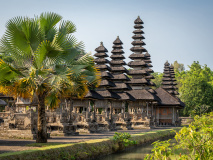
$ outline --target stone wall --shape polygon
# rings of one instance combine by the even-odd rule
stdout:
[[[0,130],[0,137],[3,138],[13,138],[17,139],[15,138],[20,139],[32,139],[36,136],[32,134],[31,130]]]
[[[179,117],[179,118],[181,121],[181,125],[189,125],[190,123],[194,121],[195,120],[191,117]]]

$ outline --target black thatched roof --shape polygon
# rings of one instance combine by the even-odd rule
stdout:
[[[183,102],[181,100],[167,92],[166,90],[160,87],[161,88],[159,88],[155,90],[157,93],[156,95],[160,98],[159,105],[160,106],[176,106],[183,107],[185,106]]]
[[[110,72],[101,72],[101,77],[104,78],[109,79],[110,78],[114,78]]]
[[[113,45],[112,48],[117,49],[123,49],[122,45]]]
[[[139,35],[133,35],[132,38],[135,39],[145,39],[145,37],[141,35],[137,34]]]
[[[131,88],[128,84],[124,83],[115,83],[116,87],[109,88],[112,90],[131,90]]]
[[[123,72],[127,72],[126,67],[125,69],[122,65],[122,67],[111,67],[111,70],[115,72],[116,71]]]
[[[164,73],[163,77],[164,77],[162,80],[162,88],[166,90],[168,92],[173,95],[177,95],[180,94],[176,91],[177,89],[176,85],[177,85],[175,78],[174,68],[172,65],[171,67],[168,61],[166,61],[164,65],[164,70],[163,74]]]
[[[108,52],[108,50],[103,46],[103,42],[101,42],[99,47],[96,48],[95,51],[100,52]]]
[[[147,45],[142,41],[133,41],[131,44],[135,46],[136,45],[142,45],[140,46]]]
[[[117,87],[116,86],[112,81],[105,79],[103,79],[100,84],[99,86],[113,87]]]
[[[153,94],[154,94],[158,93],[153,89],[149,89],[148,91]]]
[[[143,29],[144,28],[141,24],[137,24],[133,26],[135,27],[133,28],[138,29]]]
[[[116,93],[121,97],[120,100],[124,100],[135,101],[135,99],[131,94],[125,92],[121,93]]]
[[[128,66],[132,67],[137,66],[147,66],[147,64],[143,61],[132,61],[128,63]]]
[[[146,62],[148,67],[153,67],[152,64]]]
[[[106,53],[100,52],[102,53],[95,53],[94,56],[97,57],[101,57],[99,58],[105,57],[109,57]]]
[[[114,44],[119,44],[117,45],[123,44],[118,35],[116,39],[113,43]]]
[[[123,54],[125,52],[121,49],[114,49],[110,52],[112,53],[116,53]]]
[[[148,74],[146,70],[129,70],[128,73],[130,75],[147,75]]]
[[[103,97],[95,91],[91,90],[89,90],[89,91],[85,97],[85,98],[90,99],[97,99],[101,100],[105,98]]]
[[[165,89],[177,89],[177,87],[172,85],[163,85],[162,88]]]
[[[144,77],[147,79],[154,79],[154,76],[153,75],[149,75],[149,76]]]
[[[136,54],[134,53],[130,55],[129,58],[133,60],[136,59],[144,59],[145,55],[143,54]]]
[[[126,58],[122,55],[111,55],[110,58],[113,59],[124,59]]]
[[[145,69],[145,70],[150,73],[154,73],[154,71],[152,69],[149,68]]]
[[[127,81],[130,81],[129,77],[124,74],[114,74],[112,79],[114,80],[118,80],[125,81],[123,80]]]
[[[109,66],[104,64],[105,65],[95,65],[95,67],[101,70],[106,70],[110,71],[111,69]]]
[[[107,90],[103,90],[105,91],[96,91],[96,92],[106,99],[120,99],[121,97],[117,94],[114,92]]]
[[[159,99],[155,96],[155,95],[144,89],[142,90],[134,90],[128,91],[129,94],[133,96],[136,100],[146,100],[155,101]]]
[[[133,22],[136,24],[144,24],[142,20],[141,20],[139,16],[138,16],[136,20]]]
[[[108,62],[110,61],[104,58],[96,58],[95,60],[94,58],[94,62],[98,64],[106,63],[110,63]]]
[[[145,55],[148,59],[151,55],[147,52],[146,51]]]
[[[153,62],[149,59],[145,59],[144,62],[147,63],[151,63]],[[149,64],[147,65],[151,65],[151,66],[153,65]]]
[[[132,32],[135,34],[144,34],[144,33],[141,29],[137,29]]]
[[[130,50],[134,52],[146,52],[147,50],[143,47],[132,47]]]
[[[127,63],[122,60],[111,60],[110,63],[112,65],[127,65],[125,64]]]
[[[126,83],[128,83],[133,85],[134,84],[138,84],[136,85],[141,84],[149,84],[149,82],[144,78],[142,79],[129,79],[131,80]]]

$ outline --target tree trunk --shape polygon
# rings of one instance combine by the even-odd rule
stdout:
[[[37,136],[36,143],[47,143],[47,131],[46,124],[45,109],[45,95],[43,94],[39,95],[38,96],[38,114],[37,129]]]

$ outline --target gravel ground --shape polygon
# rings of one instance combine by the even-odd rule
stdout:
[[[69,143],[75,143],[89,140],[94,139],[98,139],[107,138],[113,136],[115,132],[127,132],[131,134],[135,134],[139,133],[153,131],[151,130],[166,129],[164,128],[160,128],[156,129],[149,129],[137,130],[119,131],[112,131],[101,133],[83,134],[81,134],[77,136],[66,136],[62,137],[56,136],[50,138],[52,139],[48,139],[48,142]],[[32,149],[38,147],[31,147],[25,146],[28,144],[35,143],[35,140],[31,140],[15,139],[1,139],[1,136],[0,139],[0,155],[1,153],[19,151]]]

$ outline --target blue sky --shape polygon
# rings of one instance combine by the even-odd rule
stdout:
[[[101,40],[109,52],[109,56],[112,49],[112,43],[116,38],[119,35],[124,44],[123,46],[127,63],[131,60],[127,57],[132,53],[130,51],[133,33],[133,23],[137,16],[139,15],[144,22],[145,41],[146,45],[145,47],[151,55],[152,64],[154,72],[163,72],[164,63],[167,59],[171,64],[176,60],[186,66],[191,65],[193,61],[199,61],[202,65],[207,64],[213,71],[213,1],[209,0],[141,0],[74,0],[38,0],[34,1],[28,0],[1,0],[0,19],[0,36],[2,36],[5,30],[5,23],[11,18],[18,16],[27,16],[32,17],[43,12],[55,12],[63,16],[63,20],[70,20],[75,23],[77,30],[75,34],[77,39],[84,42],[86,51],[93,54],[95,53],[94,49],[99,46]]]

